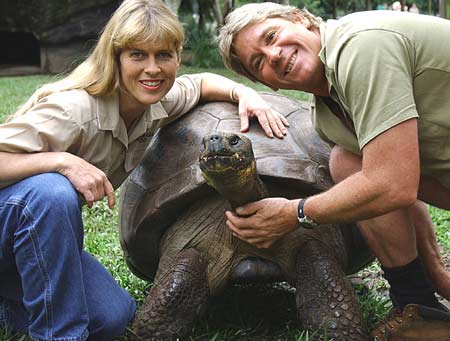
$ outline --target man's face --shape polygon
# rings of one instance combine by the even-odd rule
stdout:
[[[295,89],[319,94],[319,89],[327,89],[327,83],[324,74],[324,67],[318,56],[321,47],[320,34],[318,30],[313,29],[309,21],[299,17],[297,21],[293,22],[280,18],[269,18],[262,22],[247,26],[236,35],[235,42],[235,49],[242,64],[256,79],[274,89]]]

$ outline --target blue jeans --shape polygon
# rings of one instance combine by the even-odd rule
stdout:
[[[122,334],[134,315],[136,307],[133,298],[120,287],[104,267],[93,257],[83,250],[83,228],[80,206],[77,193],[67,178],[56,173],[47,173],[30,177],[8,187],[0,190],[0,326],[7,326],[10,330],[26,332],[35,340],[87,340],[110,340]]]

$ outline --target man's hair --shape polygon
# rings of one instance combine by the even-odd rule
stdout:
[[[314,28],[319,28],[322,19],[313,15],[305,9],[300,9],[294,6],[282,5],[275,3],[265,2],[263,3],[250,3],[237,8],[227,16],[223,27],[221,27],[218,39],[219,49],[223,62],[226,67],[248,78],[253,81],[256,81],[255,77],[243,66],[236,53],[234,43],[234,39],[239,32],[246,27],[253,24],[259,23],[269,18],[282,18],[293,22],[297,20],[299,16],[308,20]]]

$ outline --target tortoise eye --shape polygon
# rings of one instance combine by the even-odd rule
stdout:
[[[240,138],[236,135],[235,135],[231,137],[230,140],[230,145],[234,146],[238,144],[240,140]]]

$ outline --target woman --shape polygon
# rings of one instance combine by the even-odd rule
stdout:
[[[35,340],[109,340],[123,333],[135,312],[135,302],[114,280],[98,261],[83,250],[83,228],[81,216],[81,206],[85,201],[89,207],[106,196],[111,209],[114,205],[114,192],[138,163],[155,130],[174,120],[203,100],[222,100],[239,101],[242,130],[248,129],[248,117],[257,116],[267,135],[282,137],[285,132],[286,121],[276,113],[252,90],[220,76],[209,74],[185,76],[176,79],[184,37],[182,27],[173,14],[158,0],[125,0],[112,16],[90,56],[64,79],[42,87],[24,104],[9,122],[0,126],[0,289],[0,326],[27,333]]]

